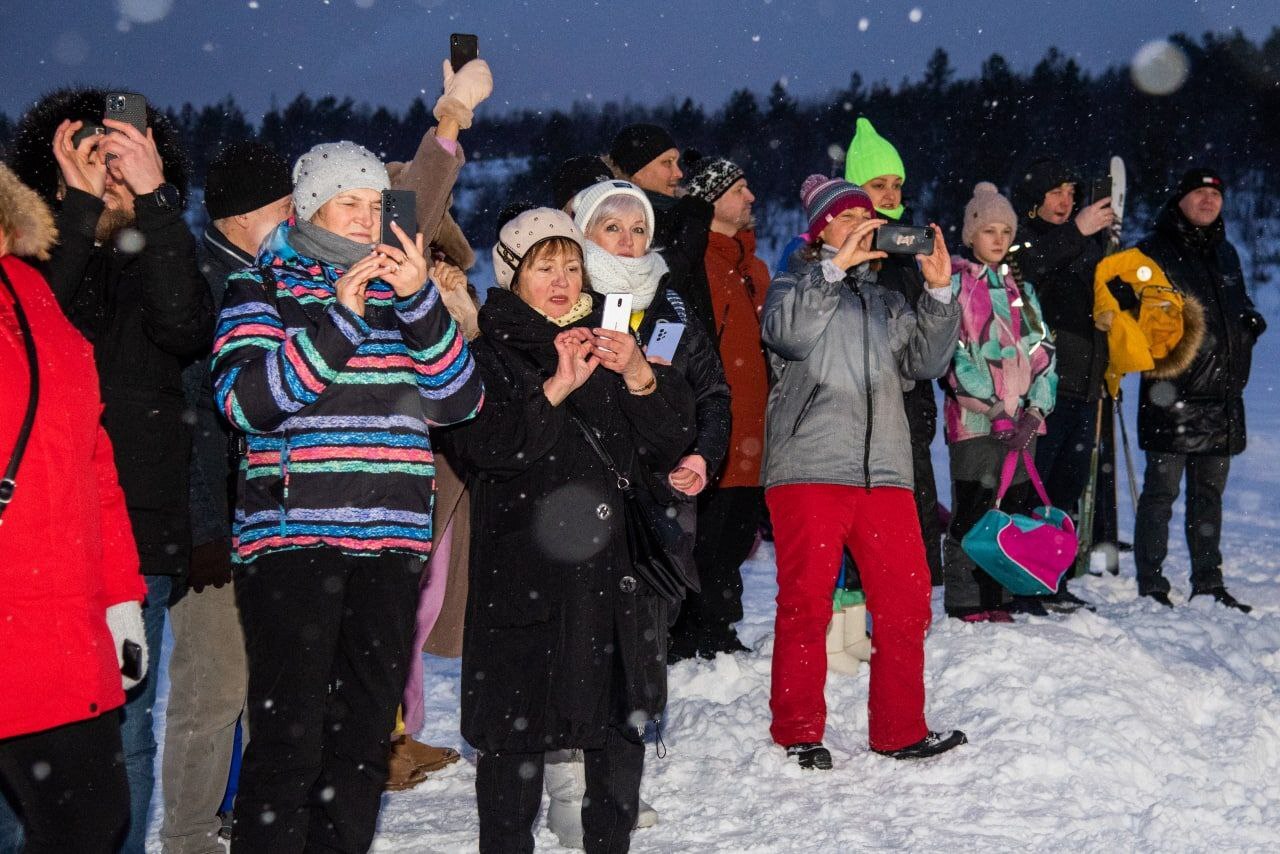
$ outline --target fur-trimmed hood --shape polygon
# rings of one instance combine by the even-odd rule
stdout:
[[[1205,323],[1204,308],[1200,301],[1190,294],[1182,292],[1182,335],[1178,342],[1165,356],[1154,359],[1155,367],[1145,374],[1152,379],[1172,379],[1178,377],[1188,369],[1194,360],[1204,340],[1205,334]]]
[[[41,195],[52,207],[57,205],[59,170],[52,151],[52,140],[58,126],[63,120],[102,122],[107,92],[128,90],[96,88],[63,88],[45,95],[20,119],[14,134],[7,161],[21,181]],[[177,187],[185,205],[189,185],[191,166],[176,129],[165,116],[148,104],[148,119],[164,169],[165,180]]]
[[[50,248],[57,242],[57,232],[52,215],[47,204],[35,191],[21,182],[11,169],[0,163],[0,230],[8,241],[7,253],[21,257],[48,260]]]

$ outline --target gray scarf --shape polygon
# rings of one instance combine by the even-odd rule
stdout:
[[[366,244],[353,241],[327,230],[308,221],[298,220],[288,239],[291,246],[300,254],[339,268],[346,269],[370,254],[374,244]]]

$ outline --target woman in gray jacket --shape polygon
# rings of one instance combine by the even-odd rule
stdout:
[[[872,235],[881,224],[866,193],[845,181],[814,175],[800,189],[809,224],[806,248],[795,254],[790,269],[772,281],[762,320],[762,334],[776,379],[768,403],[763,480],[775,535],[778,587],[771,693],[772,737],[806,768],[830,769],[831,755],[822,742],[826,713],[823,690],[827,670],[824,637],[842,549],[848,548],[859,567],[875,632],[869,691],[869,741],[873,751],[899,759],[933,756],[966,741],[963,732],[930,732],[924,719],[923,642],[930,620],[930,576],[914,502],[910,435],[903,404],[903,391],[946,372],[958,337],[959,307],[951,301],[949,254],[936,225],[933,253],[919,258],[927,287],[915,306],[875,282],[874,262],[886,253],[871,250]]]

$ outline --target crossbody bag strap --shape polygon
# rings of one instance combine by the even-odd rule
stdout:
[[[572,406],[566,403],[570,407],[566,414],[572,420],[584,437],[591,449],[601,461],[609,472],[616,478],[619,489],[626,494],[630,489],[630,480],[618,467],[611,456],[603,446],[595,432],[582,420]]]
[[[22,337],[28,366],[29,380],[29,393],[25,414],[19,430],[13,451],[0,482],[0,518],[12,500],[17,484],[17,474],[34,424],[39,396],[39,374],[36,348],[31,328],[16,291],[2,265],[0,265],[0,280],[12,299],[16,318]]]

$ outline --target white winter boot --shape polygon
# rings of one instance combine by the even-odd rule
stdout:
[[[828,669],[834,672],[846,675],[856,675],[859,671],[862,660],[850,654],[846,649],[845,642],[847,612],[842,610],[833,612],[831,621],[827,629],[826,640],[826,646]]]
[[[866,609],[865,604],[851,605],[843,610],[843,614],[845,619],[843,632],[844,648],[847,653],[864,662],[870,662],[872,642],[866,631]]]
[[[550,751],[545,754],[544,785],[550,800],[546,818],[547,828],[554,833],[563,847],[573,849],[584,849],[584,832],[581,813],[585,789],[585,765],[582,750],[568,750]]]

